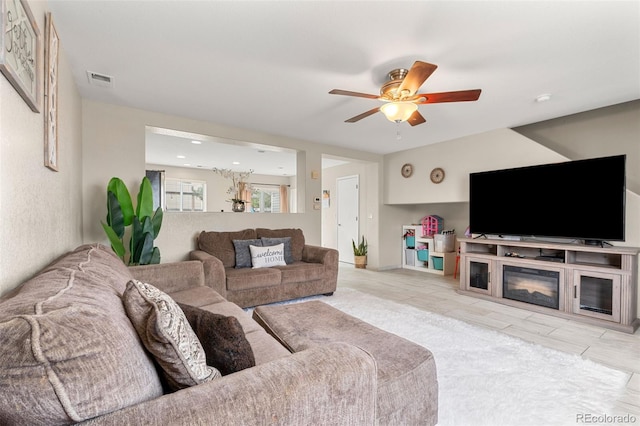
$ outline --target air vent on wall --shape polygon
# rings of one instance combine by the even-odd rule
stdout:
[[[95,86],[109,88],[114,88],[114,78],[110,76],[90,71],[87,71],[88,80],[90,84]]]

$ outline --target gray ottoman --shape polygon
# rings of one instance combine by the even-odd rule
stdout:
[[[254,310],[253,318],[293,353],[331,342],[345,342],[358,346],[371,354],[376,361],[378,385],[376,417],[380,425],[433,425],[437,424],[438,400],[438,388],[435,361],[430,351],[394,334],[386,332],[356,318],[342,312],[320,301],[312,301],[295,304],[259,307]]]

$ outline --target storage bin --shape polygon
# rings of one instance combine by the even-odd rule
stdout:
[[[406,265],[411,266],[415,266],[415,250],[413,249],[405,249],[405,261]]]
[[[434,237],[434,244],[436,252],[445,253],[454,251],[455,243],[455,234],[435,234]]]
[[[406,247],[409,248],[413,249],[415,246],[415,236],[407,236],[406,239]]]
[[[419,261],[423,261],[424,262],[428,261],[429,251],[426,249],[418,249],[417,252],[417,257]]]
[[[443,270],[443,258],[441,257],[432,256],[432,260],[434,269],[439,270]]]

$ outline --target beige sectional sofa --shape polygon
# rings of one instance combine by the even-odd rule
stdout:
[[[433,356],[427,349],[368,325],[326,305],[320,309],[309,302],[290,305],[257,308],[255,317],[261,325],[237,305],[228,301],[207,285],[203,261],[189,261],[127,268],[109,248],[98,244],[82,246],[62,256],[16,289],[0,298],[0,425],[57,425],[77,423],[103,425],[381,425],[432,424],[437,423],[438,387]],[[240,324],[242,337],[250,348],[253,365],[177,390],[168,390],[157,354],[147,349],[147,338],[154,331],[151,326],[141,328],[131,316],[127,294],[136,282],[150,283],[170,296],[170,300],[187,306],[181,309],[217,314]]]
[[[203,261],[207,284],[228,300],[242,307],[249,307],[308,296],[322,294],[331,294],[336,290],[338,271],[338,250],[305,244],[304,232],[299,229],[274,229],[258,228],[227,232],[202,231],[197,239],[197,249],[190,253],[190,259]],[[239,267],[237,253],[234,241],[247,241],[284,238],[290,240],[291,260],[287,265],[255,269],[251,267]]]
[[[331,344],[292,354],[268,334],[241,309],[205,285],[202,262],[194,261],[128,268],[106,247],[99,245],[81,246],[65,255],[0,300],[0,425],[54,425],[77,423],[118,425],[133,424],[157,425],[360,424],[373,424],[375,420],[376,366],[372,357],[357,347],[342,343]],[[134,278],[150,282],[171,295],[174,300],[238,319],[252,348],[256,366],[198,385],[167,394],[164,390],[154,361],[144,348],[123,307],[122,295],[128,282]]]

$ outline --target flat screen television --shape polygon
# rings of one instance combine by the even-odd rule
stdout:
[[[583,240],[589,243],[625,240],[625,155],[614,156],[474,173],[470,173],[470,231],[474,234],[506,236],[546,237]]]

